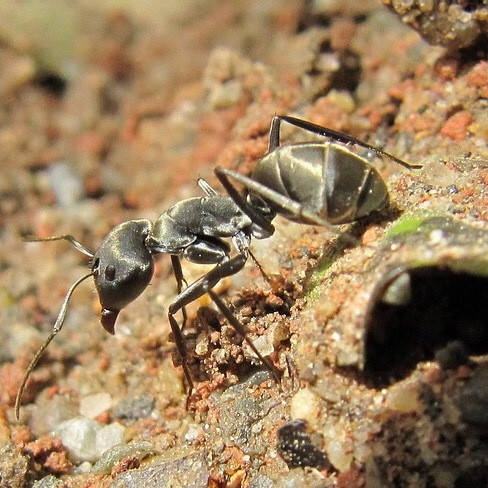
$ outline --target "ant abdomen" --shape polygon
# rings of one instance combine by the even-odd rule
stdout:
[[[254,180],[292,200],[298,202],[308,211],[326,220],[332,224],[341,224],[355,221],[387,206],[388,202],[388,191],[385,183],[376,169],[366,160],[343,146],[330,142],[320,143],[305,143],[281,146],[260,160],[252,176]],[[311,223],[302,215],[284,211],[282,207],[264,198],[269,207],[277,213],[281,213],[288,219],[302,223]]]

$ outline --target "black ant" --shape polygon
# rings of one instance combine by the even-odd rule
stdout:
[[[174,315],[181,310],[186,321],[185,306],[207,293],[224,316],[244,339],[278,382],[280,377],[279,371],[268,359],[262,356],[247,335],[245,329],[222,299],[212,290],[219,281],[240,271],[251,254],[249,248],[252,237],[262,239],[270,237],[274,232],[272,221],[278,213],[297,223],[323,226],[336,232],[330,226],[352,222],[384,208],[390,203],[386,184],[376,169],[364,158],[349,150],[347,144],[354,144],[408,168],[419,168],[355,138],[291,116],[275,116],[271,123],[268,152],[257,164],[251,178],[228,169],[216,167],[215,173],[228,195],[219,195],[204,179],[199,179],[198,184],[206,196],[185,199],[161,214],[154,222],[144,219],[123,222],[110,231],[94,254],[69,235],[36,240],[41,241],[65,240],[91,259],[91,271],[73,284],[67,292],[51,334],[35,355],[25,373],[16,398],[15,407],[16,417],[19,418],[20,400],[27,381],[43,352],[62,327],[71,295],[77,286],[89,277],[93,277],[102,308],[101,323],[109,333],[114,334],[115,322],[120,311],[142,293],[152,278],[154,266],[153,259],[156,254],[169,253],[179,293],[169,307],[168,317],[190,393],[194,387],[186,359],[187,352],[181,328]],[[332,139],[328,141],[280,145],[280,126],[283,121],[309,132]],[[213,269],[183,289],[185,282],[180,261],[182,257],[194,263],[215,265]],[[246,187],[246,195],[241,195],[230,180]],[[231,257],[227,237],[231,241],[237,253]]]

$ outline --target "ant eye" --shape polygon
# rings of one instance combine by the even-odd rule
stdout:
[[[116,270],[114,265],[108,265],[105,269],[105,273],[104,273],[106,281],[113,281],[115,278]]]

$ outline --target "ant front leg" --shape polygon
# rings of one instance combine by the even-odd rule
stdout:
[[[235,274],[241,270],[247,261],[247,253],[243,252],[228,260],[221,262],[206,274],[190,285],[176,297],[169,307],[168,314],[168,318],[172,331],[177,350],[180,356],[185,377],[188,384],[188,396],[191,396],[194,387],[187,361],[187,351],[184,337],[182,333],[182,329],[179,325],[174,316],[178,311],[183,309],[187,305],[195,301],[217,285],[220,280],[228,276]]]
[[[183,285],[188,286],[183,274],[181,263],[177,255],[171,255],[171,260],[173,271],[177,284],[178,297],[182,293]],[[183,330],[187,322],[187,315],[186,308],[182,307],[183,322],[181,328]]]
[[[253,351],[258,358],[270,372],[277,383],[280,378],[279,372],[274,365],[261,354],[251,340],[247,337],[247,333],[244,327],[238,320],[227,305],[224,302],[212,289],[223,278],[234,275],[242,269],[247,260],[247,252],[245,251],[230,259],[219,264],[206,274],[193,283],[188,286],[183,292],[178,295],[169,308],[168,317],[178,352],[182,361],[182,365],[189,389],[188,394],[190,396],[193,390],[193,383],[187,361],[187,351],[185,341],[180,328],[174,316],[182,308],[207,293],[230,324],[243,338],[250,346]]]

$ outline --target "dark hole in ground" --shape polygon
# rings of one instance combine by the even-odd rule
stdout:
[[[385,279],[377,286],[367,315],[364,358],[365,362],[364,369],[367,380],[376,386],[384,386],[395,380],[399,380],[407,376],[416,366],[418,362],[435,359],[436,353],[455,341],[461,343],[468,355],[488,354],[488,278],[466,273],[456,272],[443,268],[429,266],[404,270],[392,273],[390,278]]]
[[[43,89],[47,92],[55,96],[60,97],[63,95],[67,87],[67,82],[64,78],[59,75],[52,73],[43,73],[38,75],[35,81],[37,85]]]
[[[361,79],[362,70],[359,55],[350,50],[346,50],[339,54],[340,68],[333,74],[331,82],[332,87],[338,90],[342,90],[354,92],[357,88]]]

